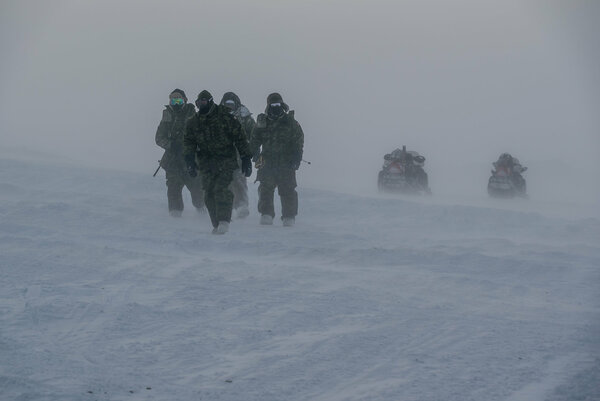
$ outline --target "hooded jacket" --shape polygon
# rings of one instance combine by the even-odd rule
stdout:
[[[183,140],[186,123],[188,119],[194,115],[195,111],[194,105],[187,103],[179,110],[170,105],[166,105],[163,111],[162,118],[157,129],[155,136],[155,140],[156,144],[165,150],[161,161],[161,165],[165,170],[170,169],[179,169],[184,172],[183,145]]]
[[[235,93],[231,92],[226,92],[223,97],[220,103],[221,106],[225,106],[226,101],[232,100],[235,106],[233,111],[231,113],[240,123],[246,134],[248,140],[250,140],[253,129],[256,123],[252,117],[252,114],[246,106],[242,104],[240,99]]]
[[[206,114],[197,113],[188,120],[184,137],[184,157],[188,166],[193,166],[197,159],[200,172],[209,173],[227,169],[232,171],[238,168],[237,151],[242,158],[251,156],[249,149],[247,138],[240,124],[226,107],[214,104]]]
[[[256,125],[251,135],[250,148],[255,161],[262,155],[265,168],[297,168],[301,161],[303,156],[304,135],[301,127],[294,117],[294,111],[293,110],[283,114],[280,118],[273,119],[262,113],[258,116]]]

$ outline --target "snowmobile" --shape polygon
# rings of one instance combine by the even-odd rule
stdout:
[[[378,188],[380,192],[389,192],[411,194],[431,194],[428,184],[428,177],[423,168],[425,160],[425,157],[414,151],[407,151],[405,145],[400,149],[396,149],[392,152],[384,156],[384,163],[382,169],[378,175]]]
[[[488,194],[492,197],[500,198],[527,197],[526,192],[526,182],[521,173],[525,172],[528,168],[522,166],[517,158],[512,157],[509,153],[503,153],[496,162],[493,163],[494,168],[488,181]]]

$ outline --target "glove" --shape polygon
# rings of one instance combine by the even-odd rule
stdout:
[[[242,159],[242,163],[241,170],[245,177],[249,177],[252,173],[252,164],[251,157],[247,156],[243,158]]]
[[[189,176],[194,177],[198,176],[197,175],[196,166],[194,165],[188,165],[187,167],[187,171],[189,175]]]

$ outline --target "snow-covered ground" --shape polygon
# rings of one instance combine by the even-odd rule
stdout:
[[[208,218],[191,210],[188,194],[183,219],[168,217],[163,172],[157,178],[135,173],[93,169],[74,163],[46,161],[36,162],[5,156],[0,158],[0,400],[214,400],[275,401],[288,400],[517,401],[600,400],[600,220],[597,214],[578,213],[568,217],[549,212],[548,200],[455,202],[380,196],[374,193],[360,196],[299,187],[301,213],[294,228],[258,226],[255,185],[250,183],[252,214],[246,220],[233,222],[227,236],[211,236]]]

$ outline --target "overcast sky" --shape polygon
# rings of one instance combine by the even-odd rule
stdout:
[[[293,110],[305,133],[305,158],[314,163],[299,170],[300,185],[365,190],[374,189],[383,154],[403,145],[424,154],[434,193],[451,175],[469,177],[467,166],[477,166],[477,179],[488,174],[491,163],[501,152],[510,152],[527,165],[540,166],[562,160],[574,173],[587,172],[593,179],[594,194],[600,193],[597,176],[600,171],[600,60],[598,43],[600,8],[599,1],[469,0],[358,1],[354,0],[156,1],[5,0],[0,3],[0,137],[3,149],[48,153],[114,168],[152,173],[162,152],[154,143],[154,135],[170,90],[183,88],[191,102],[203,88],[209,90],[218,102],[225,91],[235,91],[255,115],[263,111],[268,93],[278,91]]]

